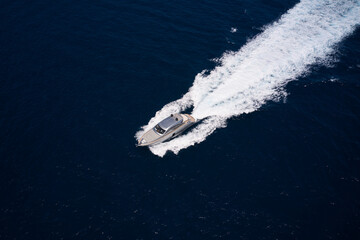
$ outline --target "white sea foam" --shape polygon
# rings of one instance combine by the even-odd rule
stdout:
[[[192,115],[198,119],[205,119],[188,133],[172,140],[150,147],[151,152],[162,157],[169,150],[176,154],[181,150],[203,141],[218,128],[225,127],[227,119],[241,114],[255,111],[268,101],[277,100],[286,95],[283,89],[285,84],[307,73],[312,65],[329,65],[333,60],[332,56],[336,49],[336,45],[345,37],[353,32],[360,22],[360,1],[334,0],[303,0],[292,8],[277,21],[270,25],[265,27],[263,32],[251,40],[238,51],[225,53],[220,59],[219,65],[210,72],[204,71],[196,76],[193,85],[185,95],[180,99],[165,105],[141,130],[136,133],[136,139],[164,118],[173,113],[181,112],[193,106]]]

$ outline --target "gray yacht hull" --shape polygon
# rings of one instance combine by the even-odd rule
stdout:
[[[157,144],[165,141],[175,137],[179,135],[194,124],[197,122],[191,115],[187,114],[175,114],[160,122],[160,123],[145,133],[139,138],[137,146],[147,146]]]

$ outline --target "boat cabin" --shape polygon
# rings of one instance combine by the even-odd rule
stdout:
[[[171,131],[176,128],[180,125],[182,124],[183,120],[182,116],[179,114],[172,114],[171,116],[163,120],[158,124],[154,127],[154,129],[157,133],[162,135],[163,134],[168,132]]]

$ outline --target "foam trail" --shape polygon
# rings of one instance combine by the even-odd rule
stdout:
[[[182,98],[166,105],[136,134],[136,139],[164,118],[174,113],[183,111],[190,107],[194,107],[192,114],[196,119],[205,119],[187,134],[166,142],[150,147],[151,152],[162,157],[168,150],[177,154],[180,150],[201,142],[218,128],[225,127],[227,119],[241,114],[255,111],[269,100],[277,100],[286,94],[282,89],[286,83],[295,79],[307,73],[312,65],[327,65],[333,61],[332,56],[336,49],[336,44],[353,32],[360,22],[360,1],[348,0],[303,0],[292,8],[276,22],[266,27],[264,31],[249,42],[236,52],[225,53],[220,59],[220,65],[207,74],[205,70],[196,76],[193,85]]]

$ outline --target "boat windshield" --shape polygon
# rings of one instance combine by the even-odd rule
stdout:
[[[155,129],[155,131],[161,134],[162,134],[166,131],[158,125],[156,125],[154,129]]]

